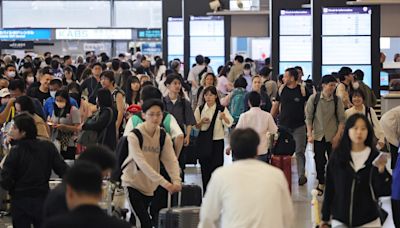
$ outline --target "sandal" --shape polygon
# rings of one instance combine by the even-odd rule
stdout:
[[[322,196],[324,193],[324,187],[326,186],[319,184],[318,185],[316,188],[316,189],[318,192],[318,196]]]

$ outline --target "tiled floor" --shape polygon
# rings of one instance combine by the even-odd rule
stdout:
[[[306,166],[308,181],[306,185],[299,187],[297,183],[297,178],[298,178],[296,166],[296,162],[295,157],[292,161],[292,197],[294,205],[296,215],[295,228],[309,228],[313,227],[311,219],[311,191],[315,185],[315,173],[314,162],[312,152],[309,147],[306,154],[307,163]],[[187,183],[193,183],[197,184],[201,186],[200,166],[192,166],[187,168],[186,173],[185,179]],[[387,198],[382,199],[384,209],[390,213],[388,218],[386,222],[383,227],[386,228],[394,228],[394,226],[391,217],[390,200]],[[4,218],[0,218],[0,228],[11,228],[9,216]],[[225,165],[229,165],[232,161],[230,156],[225,156]]]

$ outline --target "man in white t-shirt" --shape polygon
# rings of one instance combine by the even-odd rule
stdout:
[[[263,162],[256,160],[257,150],[260,140],[257,132],[249,128],[245,129],[235,129],[232,134],[230,139],[233,156],[236,160],[232,165],[220,167],[214,172],[208,185],[207,190],[201,207],[199,228],[214,228],[218,227],[241,228],[245,227],[260,228],[270,227],[279,228],[291,228],[293,225],[294,215],[293,206],[287,182],[282,171]]]

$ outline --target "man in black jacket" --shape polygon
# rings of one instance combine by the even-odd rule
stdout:
[[[64,178],[67,185],[66,192],[66,198],[68,207],[71,211],[67,214],[55,217],[47,221],[43,227],[46,228],[68,228],[72,227],[79,228],[111,228],[109,227],[118,228],[127,228],[131,226],[123,221],[107,216],[98,205],[102,197],[102,178],[101,171],[99,167],[91,163],[81,161],[73,166],[68,172]]]

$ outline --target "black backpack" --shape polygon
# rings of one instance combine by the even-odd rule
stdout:
[[[117,145],[116,150],[117,166],[113,172],[111,179],[112,180],[116,182],[121,182],[121,178],[123,171],[131,161],[127,162],[124,166],[123,164],[129,154],[129,145],[128,141],[127,136],[123,136],[119,141]],[[162,128],[160,128],[160,157],[164,146],[166,135],[166,131]],[[135,134],[138,139],[140,147],[143,148],[143,137],[140,131],[140,130],[136,129],[136,128],[131,131]]]
[[[280,127],[278,131],[279,135],[278,140],[276,141],[274,146],[271,151],[273,155],[287,156],[291,156],[293,155],[295,151],[296,143],[289,129],[283,128],[285,127]]]

